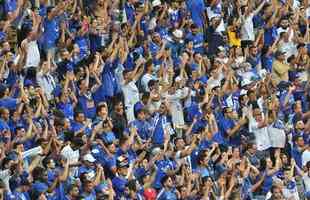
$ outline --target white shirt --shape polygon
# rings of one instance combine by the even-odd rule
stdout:
[[[241,32],[241,40],[243,41],[247,40],[254,41],[255,39],[254,29],[253,18],[254,16],[252,12],[250,15],[245,18],[245,16],[242,17],[243,25],[242,23]]]
[[[293,180],[290,181],[293,181],[295,183],[295,187],[292,189],[288,189],[287,186],[284,186],[283,191],[282,189],[283,193],[283,196],[288,199],[300,200],[299,199],[299,197],[296,184],[296,182],[293,178]]]
[[[78,162],[79,160],[80,155],[79,150],[75,150],[75,151],[72,149],[70,145],[66,145],[68,146],[65,146],[62,150],[60,154],[68,160],[69,164],[73,164]],[[77,172],[78,168],[76,167],[72,167],[74,168],[71,168],[70,172],[70,176],[75,176]]]
[[[302,153],[302,166],[306,166],[307,162],[309,162],[310,160],[310,152],[308,149],[306,150]]]
[[[52,95],[55,88],[56,88],[56,84],[53,76],[48,73],[46,74],[41,73],[43,72],[39,72],[37,75],[37,80],[39,85],[43,90],[48,100],[52,100],[53,99],[53,95]]]
[[[22,156],[25,160],[25,158],[30,157],[41,154],[43,151],[42,147],[40,146],[33,148],[26,151],[22,153]]]
[[[175,127],[179,127],[184,125],[185,124],[184,120],[183,107],[180,100],[185,98],[189,93],[189,88],[182,88],[184,89],[179,89],[173,94],[167,94],[166,97],[170,104],[170,107],[172,119],[174,126]]]
[[[135,83],[135,81],[131,81],[125,85],[123,83],[122,88],[122,89],[124,96],[124,101],[126,109],[126,115],[129,122],[135,120],[134,113],[134,105],[140,100],[139,97],[139,91]]]
[[[269,137],[268,130],[267,126],[262,128],[258,128],[258,122],[251,116],[250,115],[249,126],[249,131],[254,133],[255,137],[256,144],[259,151],[263,151],[271,147],[271,142]]]
[[[306,192],[310,192],[310,178],[308,174],[309,173],[305,174],[302,178],[305,186],[305,190]]]
[[[25,68],[34,67],[38,67],[40,63],[40,54],[37,42],[36,40],[34,41],[27,42],[26,47],[27,54],[26,57],[26,61]]]
[[[146,92],[150,92],[148,85],[149,81],[157,78],[155,77],[150,74],[144,74],[141,80],[141,83],[143,88]]]
[[[7,190],[10,192],[9,181],[9,180],[11,176],[10,174],[11,174],[10,170],[9,169],[5,169],[7,170],[0,171],[0,180],[2,180],[5,185]]]

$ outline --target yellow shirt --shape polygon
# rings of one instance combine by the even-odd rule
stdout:
[[[241,45],[241,39],[237,37],[237,36],[236,32],[228,30],[228,37],[230,46],[235,46],[240,47]]]
[[[288,81],[289,79],[288,73],[290,68],[290,66],[277,60],[276,59],[273,63],[272,69],[272,73],[273,77],[277,84],[282,81]]]

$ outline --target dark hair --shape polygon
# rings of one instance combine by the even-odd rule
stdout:
[[[162,176],[161,183],[163,187],[164,185],[167,181],[170,177],[171,179],[171,176],[167,175],[166,174],[163,178]]]
[[[32,172],[32,176],[34,181],[40,180],[41,181],[43,177],[46,170],[42,167],[38,166],[39,167],[35,167]]]
[[[46,168],[47,168],[47,166],[51,160],[54,160],[50,157],[45,157],[42,162],[43,167]]]
[[[102,109],[103,107],[107,107],[106,106],[105,104],[99,104],[96,108],[96,112],[97,116],[98,114]]]

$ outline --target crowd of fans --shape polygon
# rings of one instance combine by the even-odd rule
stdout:
[[[29,0],[1,0],[0,5],[0,189],[0,200],[169,200],[297,200],[310,199],[310,30],[310,1],[306,0]]]

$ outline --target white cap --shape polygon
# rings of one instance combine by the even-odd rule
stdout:
[[[241,87],[245,87],[243,86],[248,85],[252,83],[252,81],[246,78],[242,80],[241,83]]]
[[[152,6],[155,7],[161,5],[161,0],[155,0],[152,2]]]
[[[225,51],[225,48],[223,46],[219,46],[218,49],[218,50],[223,51]]]
[[[175,82],[179,82],[183,79],[179,76],[178,76],[175,78]]]
[[[176,29],[177,30],[173,31],[173,35],[177,38],[182,38],[183,37],[183,33],[182,30]]]
[[[86,179],[90,181],[94,179],[96,175],[94,171],[92,170],[86,174]]]
[[[92,163],[96,161],[96,159],[92,156],[93,155],[89,153],[85,155],[84,154],[83,160],[86,161],[91,162]]]
[[[243,95],[247,94],[247,90],[242,89],[240,92],[240,95]]]

